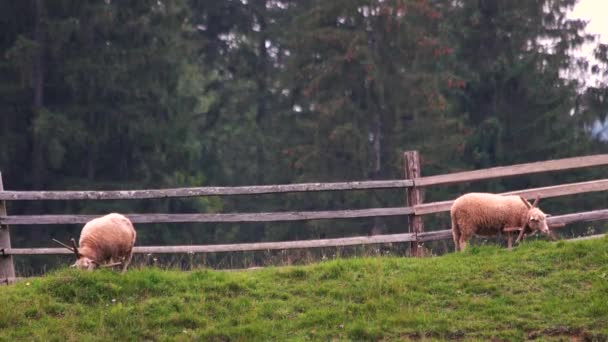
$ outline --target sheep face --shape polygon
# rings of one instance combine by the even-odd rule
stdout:
[[[529,228],[533,231],[538,231],[548,236],[550,235],[550,231],[547,224],[546,220],[546,216],[539,208],[533,208],[528,211],[528,219],[527,224]]]
[[[93,260],[87,257],[81,257],[77,259],[77,261],[70,267],[75,267],[79,269],[83,269],[91,271],[95,269],[97,267],[97,263]]]
[[[524,197],[520,196],[520,198],[525,205],[528,209],[526,224],[532,231],[538,231],[549,237],[553,239],[552,234],[549,229],[546,220],[546,215],[537,207],[540,196],[537,196],[533,204],[530,204]]]

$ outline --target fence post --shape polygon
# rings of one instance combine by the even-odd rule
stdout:
[[[10,241],[10,234],[8,225],[0,225],[0,283],[6,281],[7,284],[15,278],[15,274],[13,260],[12,256],[4,253],[4,248],[11,248]],[[0,201],[0,216],[6,216],[7,214],[6,205],[5,201]],[[3,186],[2,175],[0,171],[0,191],[4,190]]]
[[[404,154],[405,178],[408,179],[414,179],[420,177],[420,160],[418,151],[406,151]],[[417,234],[423,232],[423,222],[421,217],[414,214],[409,215],[409,221],[408,225],[409,227],[408,231],[416,234],[416,240],[411,242],[411,252],[412,256],[420,256],[419,245]],[[412,207],[423,202],[421,190],[415,186],[413,186],[407,189],[406,205]]]

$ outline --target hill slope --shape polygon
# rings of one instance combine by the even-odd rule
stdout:
[[[464,253],[424,259],[396,258],[373,258],[338,260],[302,267],[288,267],[236,272],[209,271],[182,272],[153,269],[132,270],[123,276],[109,271],[83,272],[65,270],[0,288],[0,340],[48,340],[56,338],[71,340],[225,340],[386,339],[452,338],[469,339],[523,339],[608,338],[608,238],[598,240],[567,243],[532,242],[510,251],[493,247],[473,248]]]

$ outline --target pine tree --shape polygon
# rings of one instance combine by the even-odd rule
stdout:
[[[36,0],[5,5],[3,14],[7,28],[2,35],[5,75],[18,82],[2,90],[19,96],[3,97],[4,120],[13,135],[7,135],[9,148],[0,160],[6,182],[11,188],[32,189],[106,189],[153,188],[202,184],[204,179],[203,158],[199,129],[205,122],[208,109],[214,101],[213,95],[205,91],[205,85],[213,77],[197,62],[196,47],[192,39],[195,29],[190,20],[190,13],[185,1],[159,2],[155,1],[105,2],[56,1],[52,3]],[[35,207],[23,208],[31,212],[58,207],[63,211],[102,212],[112,210],[126,212],[144,209],[146,205],[111,202],[47,203],[45,208]],[[206,200],[184,201],[171,204],[185,210],[202,210],[209,205]]]

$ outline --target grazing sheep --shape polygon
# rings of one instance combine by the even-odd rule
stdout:
[[[525,231],[539,231],[552,238],[546,220],[546,216],[537,206],[538,196],[532,206],[525,198],[516,195],[504,196],[487,193],[468,193],[456,199],[451,208],[452,233],[457,252],[466,248],[467,241],[474,235],[483,235],[488,236],[502,234],[505,228],[512,227],[522,227],[521,231],[516,241],[517,243],[523,238]],[[508,232],[510,245],[511,239],[510,232]]]
[[[90,270],[108,263],[118,263],[122,264],[122,272],[125,272],[132,258],[132,251],[136,238],[136,232],[130,220],[121,214],[112,213],[107,215],[94,219],[85,224],[81,232],[79,243],[80,247],[76,247],[73,238],[74,251],[77,256],[77,260],[72,266],[77,268]]]

